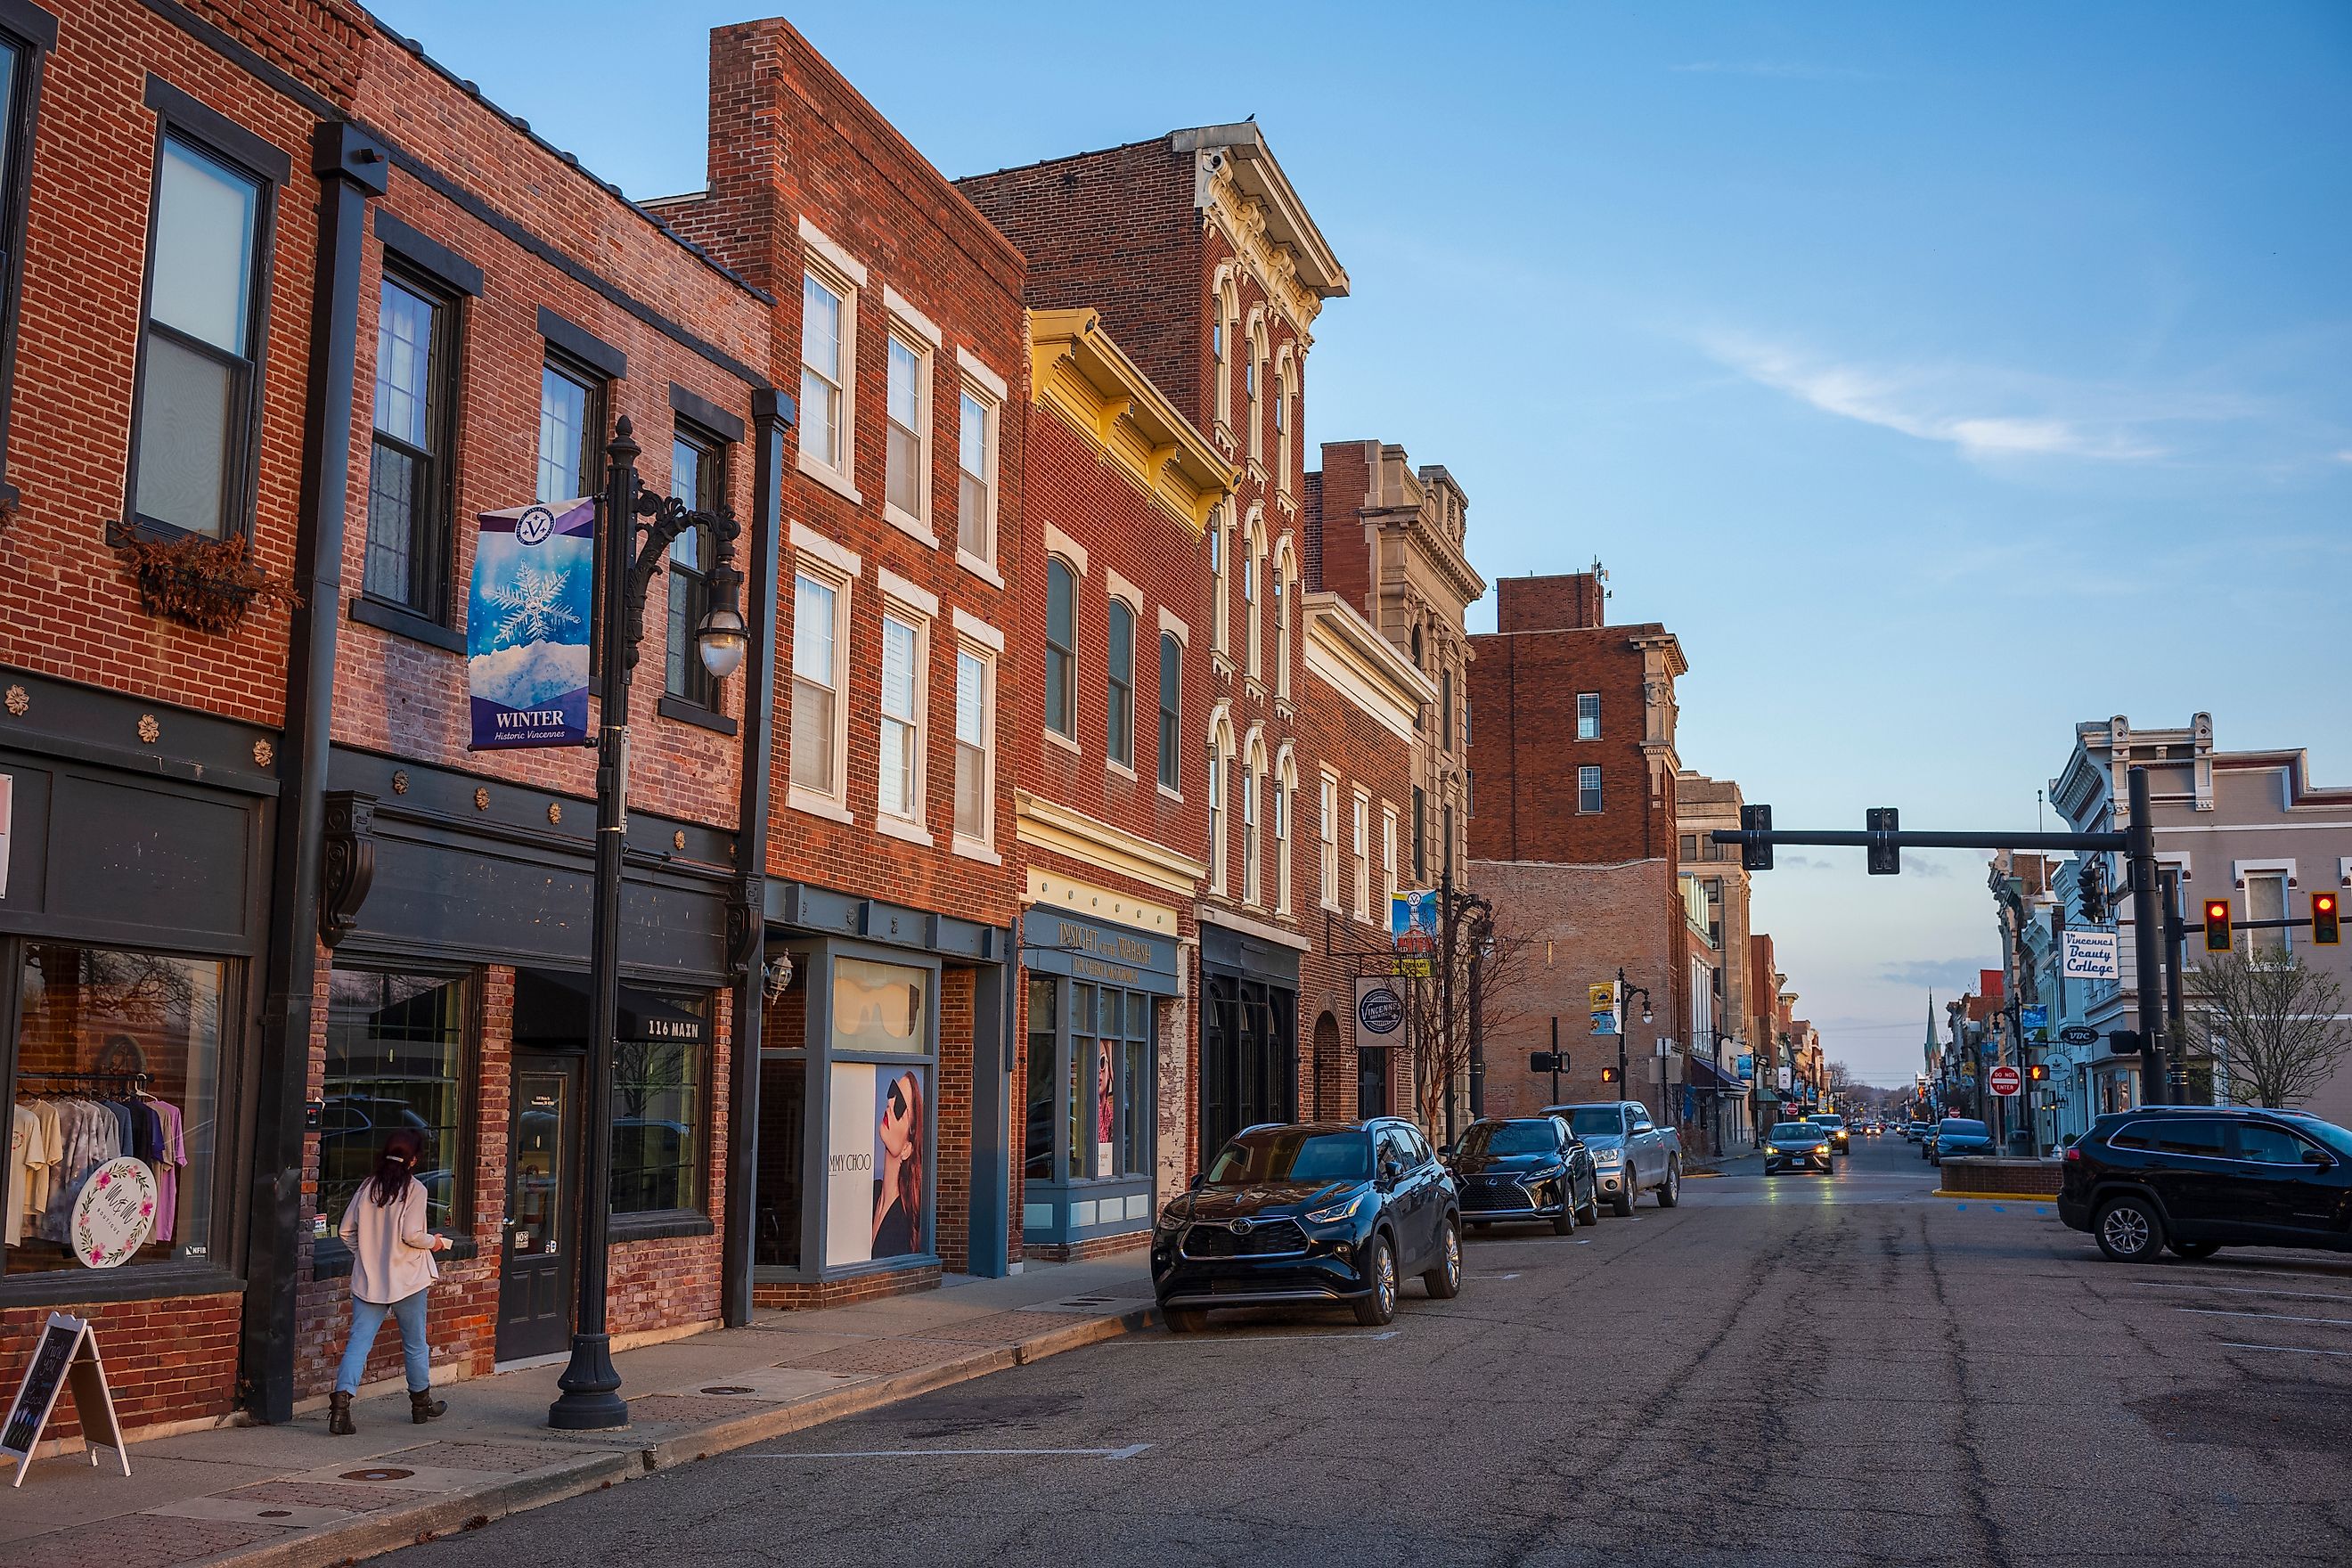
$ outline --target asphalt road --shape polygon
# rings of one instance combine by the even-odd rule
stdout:
[[[1203,1337],[1146,1331],[529,1514],[402,1554],[415,1568],[550,1563],[875,1565],[1315,1564],[2114,1563],[2352,1563],[2352,1258],[2252,1251],[2134,1268],[2109,1264],[2043,1205],[1931,1199],[1935,1173],[1892,1136],[1860,1144],[1833,1177],[1741,1174],[1686,1183],[1683,1203],[1558,1237],[1529,1229],[1472,1238],[1460,1298],[1432,1302],[1412,1285],[1392,1331],[1376,1334],[1342,1317],[1217,1317]]]

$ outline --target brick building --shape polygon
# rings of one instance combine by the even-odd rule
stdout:
[[[1631,1009],[1624,1044],[1631,1071],[1622,1089],[1670,1121],[1681,1122],[1690,1011],[1689,908],[1679,882],[1674,682],[1687,668],[1676,638],[1659,624],[1605,625],[1605,580],[1598,572],[1498,581],[1498,631],[1471,637],[1470,693],[1478,716],[1468,758],[1479,782],[1479,810],[1470,817],[1471,883],[1496,906],[1497,923],[1543,956],[1529,963],[1513,1024],[1487,1040],[1486,1108],[1495,1114],[1520,1114],[1549,1099],[1551,1079],[1525,1072],[1526,1051],[1548,1047],[1550,1017],[1559,1016],[1574,1066],[1567,1085],[1579,1099],[1616,1097],[1599,1074],[1618,1043],[1588,1035],[1588,985],[1624,977],[1649,995],[1650,1023]]]
[[[1134,364],[1090,309],[1038,310],[1031,318],[1026,505],[1037,538],[1017,626],[1025,668],[1013,721],[1015,822],[1026,875],[1020,948],[1024,978],[1021,1201],[1024,1256],[1083,1256],[1148,1239],[1155,1191],[1181,1188],[1188,1106],[1181,1090],[1159,1091],[1163,1071],[1180,1087],[1193,1025],[1196,898],[1207,870],[1208,799],[1196,770],[1196,721],[1212,708],[1213,687],[1202,644],[1212,610],[1203,541],[1212,517],[1230,500],[1238,472]]]
[[[1467,860],[1471,777],[1465,761],[1469,728],[1467,610],[1487,589],[1466,555],[1467,496],[1450,472],[1439,464],[1413,467],[1403,447],[1372,441],[1324,442],[1321,469],[1307,476],[1306,560],[1308,587],[1336,593],[1389,637],[1434,685],[1438,699],[1419,719],[1408,826],[1409,874],[1414,886],[1434,886],[1449,876],[1459,884]]]
[[[771,817],[761,895],[772,995],[761,1028],[760,1069],[735,1103],[759,1131],[748,1244],[757,1300],[777,1305],[827,1303],[936,1283],[943,1268],[1000,1274],[1019,1256],[1005,1088],[1017,1035],[1012,943],[1024,875],[1013,846],[1014,791],[1003,770],[1030,677],[1016,657],[1017,595],[1045,578],[1023,522],[1027,380],[1023,256],[787,23],[767,19],[713,31],[708,187],[648,205],[773,299],[769,374],[798,393],[798,422],[783,477]]]
[[[1696,1108],[1712,1152],[1740,1152],[1752,1144],[1755,1129],[1748,1080],[1741,1075],[1741,1058],[1754,1058],[1750,988],[1751,888],[1737,846],[1717,846],[1711,836],[1717,830],[1739,828],[1743,799],[1738,784],[1683,769],[1676,781],[1678,857],[1685,881],[1695,884],[1698,913],[1690,931],[1692,978],[1689,1024]]]
[[[142,1154],[167,1220],[103,1278],[74,1271],[47,1212],[11,1232],[0,1319],[11,1351],[58,1305],[97,1320],[128,1426],[217,1419],[238,1395],[271,1419],[324,1389],[341,1337],[343,1255],[328,1230],[391,1125],[425,1135],[435,1223],[461,1242],[433,1307],[436,1362],[457,1374],[568,1340],[569,1225],[534,1226],[575,1195],[593,761],[580,751],[468,752],[464,597],[478,512],[593,493],[611,419],[634,416],[655,487],[677,486],[692,443],[697,505],[754,512],[750,425],[773,443],[761,297],[350,5],[91,3],[0,10],[12,82],[5,186],[22,296],[9,300],[14,512],[4,535],[8,717],[0,725],[16,875],[0,894],[0,964],[25,991],[29,1023],[5,1058],[25,1100],[147,1093],[174,1127]],[[665,583],[654,590],[641,689],[666,682],[636,731],[627,963],[637,1050],[616,1100],[613,1329],[624,1336],[676,1331],[716,1318],[732,963],[726,941],[740,840],[740,699],[680,668],[695,605]],[[252,596],[231,575],[246,559],[299,603]],[[47,1172],[52,1205],[91,1172]]]
[[[1299,960],[1312,935],[1290,885],[1297,793],[1314,769],[1298,736],[1305,361],[1323,301],[1348,291],[1346,275],[1254,122],[1201,128],[963,180],[960,190],[1028,257],[1027,300],[1037,310],[1092,309],[1140,371],[1239,472],[1231,500],[1211,513],[1202,550],[1211,594],[1199,650],[1213,681],[1207,709],[1189,721],[1186,742],[1204,763],[1185,772],[1183,789],[1200,788],[1209,815],[1206,888],[1196,902],[1201,930],[1197,1060],[1162,1062],[1161,1102],[1192,1106],[1189,1163],[1243,1124],[1290,1116],[1300,1098]]]

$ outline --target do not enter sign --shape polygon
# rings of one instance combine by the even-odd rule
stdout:
[[[1994,1094],[2005,1097],[2017,1095],[2021,1086],[2019,1069],[2011,1066],[2003,1065],[1993,1068],[1990,1076],[1990,1087]]]

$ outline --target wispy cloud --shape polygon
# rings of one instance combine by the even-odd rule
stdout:
[[[1701,344],[1709,355],[1759,384],[1789,395],[1825,413],[1892,430],[1918,439],[1949,444],[1971,458],[2064,457],[2124,461],[2161,458],[2165,451],[2137,426],[2156,418],[2191,416],[2189,412],[2153,411],[2143,419],[2106,408],[2087,414],[1983,405],[2062,401],[2064,388],[2026,386],[2033,378],[1959,366],[1884,367],[1852,363],[1740,333],[1706,337]]]
[[[1760,59],[1732,61],[1712,60],[1678,63],[1668,68],[1675,73],[1738,76],[1773,79],[1821,80],[1885,80],[1880,73],[1854,68],[1811,62]]]

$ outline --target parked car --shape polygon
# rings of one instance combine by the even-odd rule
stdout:
[[[1981,1121],[1961,1118],[1947,1118],[1938,1123],[1927,1146],[1929,1163],[1939,1167],[1947,1158],[1967,1155],[1988,1155],[1995,1152],[1994,1140],[1988,1124]]]
[[[1197,1330],[1213,1308],[1349,1302],[1364,1326],[1386,1325],[1395,1315],[1401,1279],[1419,1271],[1432,1298],[1449,1299],[1458,1293],[1461,1276],[1460,1208],[1454,1181],[1415,1126],[1400,1119],[1376,1118],[1362,1123],[1265,1124],[1246,1129],[1228,1141],[1185,1193],[1164,1206],[1152,1232],[1151,1264],[1155,1292],[1171,1331]]]
[[[2107,1258],[2121,1262],[2150,1262],[2165,1248],[2189,1260],[2209,1257],[2224,1246],[2295,1247],[2352,1252],[2352,1132],[2307,1113],[2253,1109],[2167,1107],[2104,1114],[2064,1152],[2058,1210],[2064,1225],[2091,1233]]]
[[[1809,1116],[1805,1120],[1823,1128],[1829,1133],[1833,1152],[1837,1153],[1850,1152],[1850,1131],[1843,1116],[1832,1113],[1821,1113]]]
[[[1906,1141],[1916,1143],[1922,1141],[1927,1130],[1929,1124],[1921,1121],[1913,1121],[1906,1123],[1901,1130],[1902,1135]]]
[[[1636,1100],[1546,1106],[1541,1114],[1561,1118],[1591,1151],[1598,1173],[1601,1194],[1609,1200],[1616,1216],[1628,1216],[1643,1191],[1654,1192],[1660,1208],[1672,1207],[1678,1202],[1682,1151],[1677,1131],[1654,1126],[1645,1107]]]
[[[1513,1119],[1482,1119],[1472,1123],[1444,1161],[1454,1173],[1463,1216],[1474,1229],[1484,1229],[1493,1223],[1549,1220],[1558,1235],[1571,1235],[1578,1222],[1599,1222],[1599,1181],[1592,1153],[1563,1120],[1554,1115]]]
[[[1834,1164],[1832,1140],[1827,1131],[1811,1121],[1777,1123],[1769,1129],[1765,1141],[1765,1172],[1769,1175],[1786,1170],[1818,1170],[1826,1173],[1833,1172]]]

